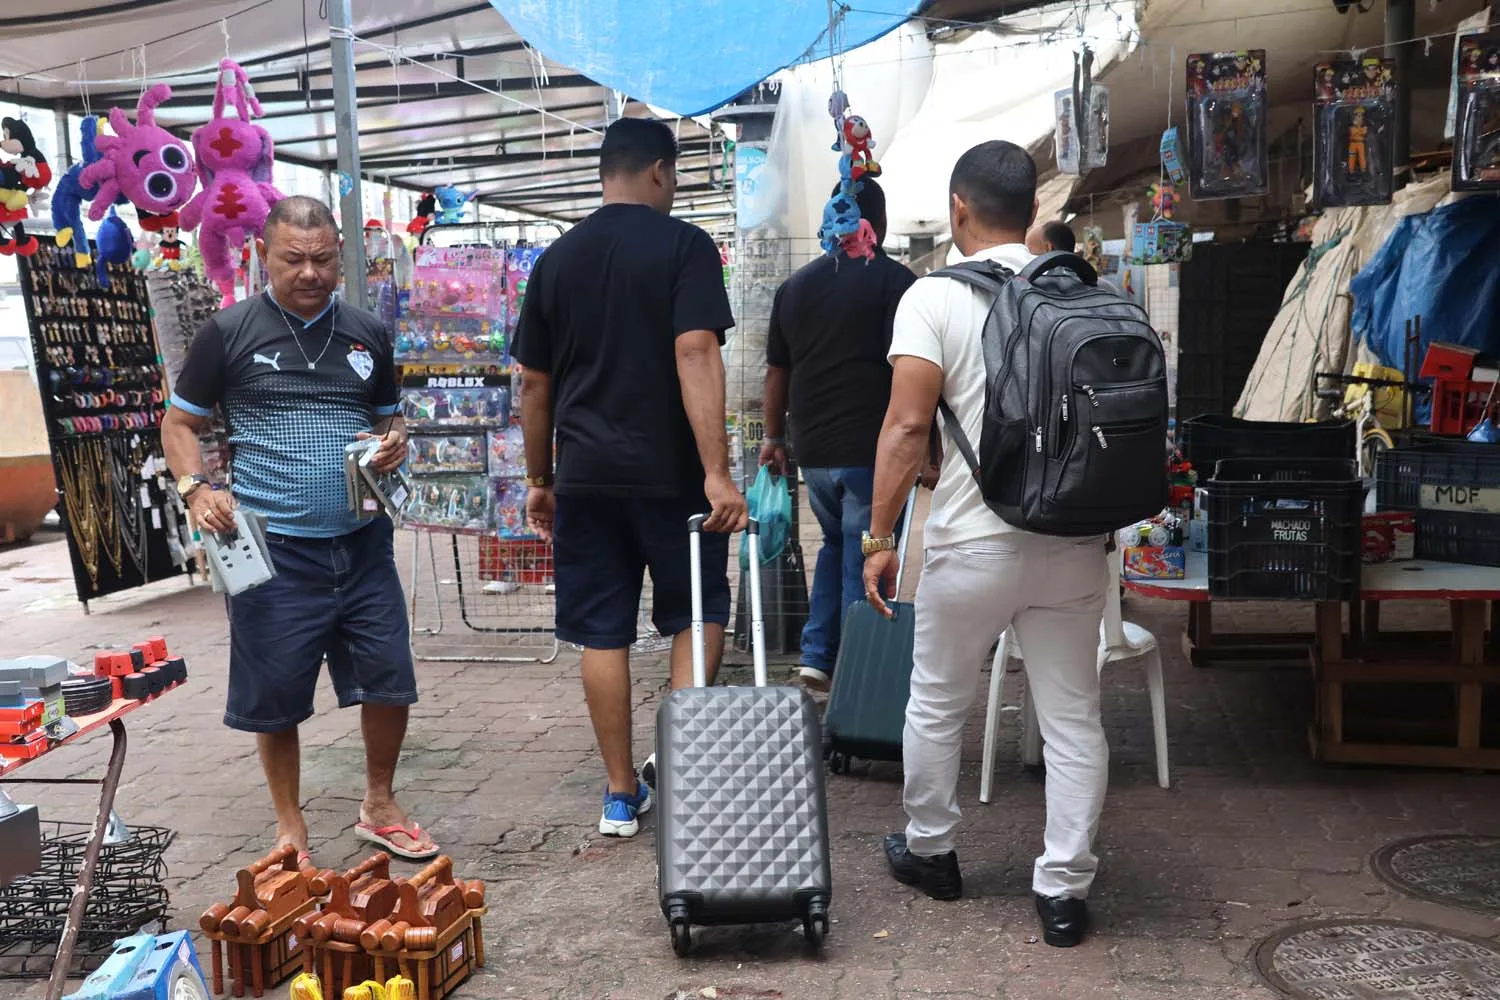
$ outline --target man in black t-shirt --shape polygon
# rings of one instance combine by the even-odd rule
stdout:
[[[886,359],[896,308],[916,277],[877,246],[886,236],[885,197],[878,183],[866,177],[857,198],[862,218],[870,222],[878,240],[874,259],[851,258],[841,251],[806,264],[782,285],[774,298],[768,338],[765,392],[766,437],[760,464],[786,468],[786,416],[790,410],[794,452],[824,537],[817,560],[809,616],[802,635],[800,682],[811,690],[827,691],[837,656],[843,610],[863,599],[861,536],[869,528],[875,448],[890,395],[891,369]]]
[[[671,129],[661,122],[626,118],[608,127],[599,158],[605,205],[546,249],[531,274],[512,355],[523,369],[521,412],[526,444],[529,525],[553,543],[558,639],[583,647],[582,672],[586,697],[608,775],[600,833],[612,836],[635,836],[639,815],[650,809],[654,767],[649,758],[637,779],[632,760],[629,648],[634,641],[644,570],[650,570],[653,586],[653,621],[661,634],[673,636],[671,667],[673,689],[692,684],[691,603],[688,518],[706,513],[701,562],[710,680],[720,658],[729,610],[728,535],[746,524],[746,503],[729,474],[721,345],[732,320],[717,247],[704,231],[669,216],[675,197],[677,146]]]

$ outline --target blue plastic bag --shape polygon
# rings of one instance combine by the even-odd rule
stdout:
[[[759,521],[760,562],[764,565],[773,563],[783,553],[790,530],[791,520],[791,494],[785,478],[772,474],[769,466],[762,466],[746,495],[749,516]],[[739,553],[741,572],[749,569],[748,546],[742,546]]]

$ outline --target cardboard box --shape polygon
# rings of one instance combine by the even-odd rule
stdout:
[[[1413,559],[1416,533],[1415,514],[1408,512],[1385,512],[1364,515],[1362,520],[1363,536],[1363,561],[1367,563],[1408,560]]]
[[[1181,546],[1136,546],[1123,548],[1122,576],[1126,579],[1141,580],[1184,579],[1186,574],[1186,550]]]

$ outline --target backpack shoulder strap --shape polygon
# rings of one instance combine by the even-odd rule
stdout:
[[[977,481],[980,475],[979,459],[966,435],[963,431],[956,415],[946,401],[940,398],[938,405],[944,417],[944,428],[970,469],[973,476]]]
[[[1000,265],[985,261],[966,261],[931,272],[928,277],[942,277],[949,278],[993,294],[998,295],[1008,280],[1014,276],[1013,272]]]

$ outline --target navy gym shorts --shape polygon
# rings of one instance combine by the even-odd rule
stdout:
[[[637,640],[637,617],[645,569],[650,571],[653,586],[652,621],[662,635],[671,636],[690,628],[692,614],[688,529],[688,517],[710,511],[705,498],[602,498],[558,495],[556,501],[554,532],[554,564],[556,595],[556,637],[561,641],[593,649],[625,649]],[[705,622],[727,625],[731,603],[727,574],[729,536],[704,532],[702,536],[702,573]]]
[[[388,518],[382,517],[352,533],[334,538],[305,538],[269,533],[265,536],[277,574],[265,584],[228,599],[231,645],[227,706],[224,721],[229,728],[251,732],[275,732],[294,727],[312,715],[315,688],[325,655],[340,708],[359,704],[410,705],[417,701],[406,605],[393,554],[393,527]]]

